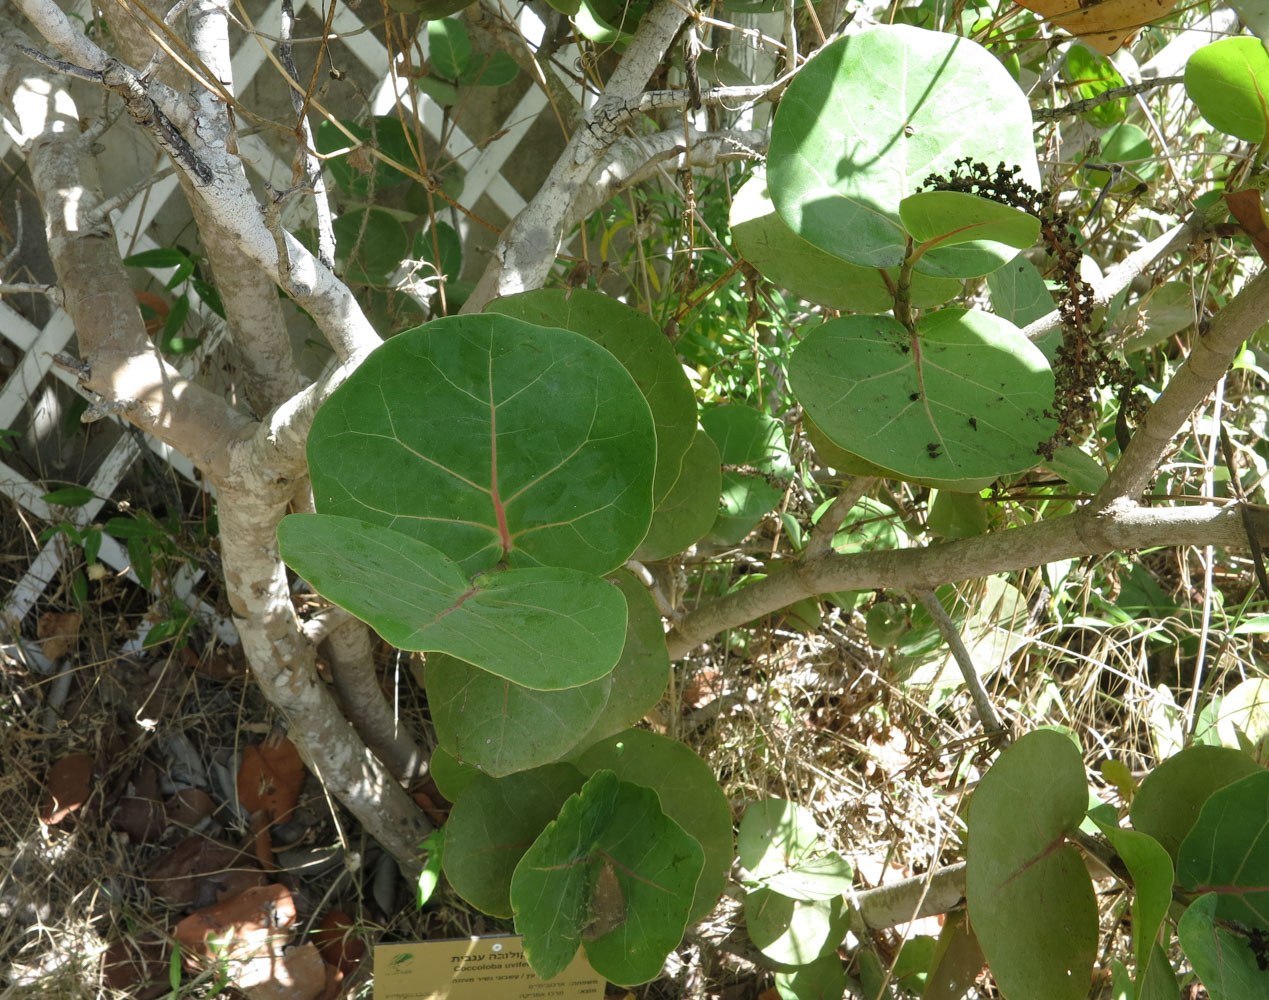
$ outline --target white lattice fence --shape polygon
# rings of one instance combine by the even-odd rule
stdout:
[[[338,4],[331,27],[345,58],[355,60],[374,82],[367,94],[371,114],[393,114],[399,101],[418,115],[425,132],[466,169],[462,203],[471,206],[481,197],[494,204],[503,223],[516,215],[526,203],[504,172],[524,168],[516,153],[548,102],[538,86],[529,86],[488,136],[467,136],[438,106],[416,90],[406,93],[406,82],[387,74],[389,53],[373,28],[368,28],[349,5]],[[80,391],[74,373],[53,363],[58,352],[74,352],[73,330],[66,314],[58,309],[41,328],[33,325],[4,301],[0,301],[0,334],[19,359],[0,389],[0,429],[13,429],[26,419],[28,436],[36,437],[58,426],[63,417],[50,379]],[[49,487],[0,460],[0,491],[40,525],[66,520],[81,529],[90,525],[117,490],[141,454],[140,435],[123,430],[85,483],[96,498],[83,507],[55,510],[41,498]],[[179,232],[190,217],[175,178],[169,171],[110,212],[122,255],[159,247],[152,232]],[[256,37],[239,33],[232,62],[236,93],[248,94],[253,87],[281,89],[265,46],[280,33],[279,5],[271,0],[251,6]],[[2,615],[16,629],[74,553],[60,534],[44,544],[16,584],[3,596]],[[250,174],[280,190],[291,184],[291,165],[259,135],[245,134],[238,145]],[[187,373],[214,363],[224,346],[224,323],[195,299],[190,320],[201,328],[203,345],[183,362]],[[134,182],[128,167],[153,153],[148,148],[124,157],[112,172],[113,154],[100,157],[105,193]],[[202,488],[189,462],[152,439],[145,442],[181,476]],[[99,559],[117,572],[130,572],[127,551],[108,536],[104,538]],[[529,42],[540,41],[544,25],[525,7],[517,15],[518,27]],[[165,583],[166,591],[190,603],[198,574],[190,573]],[[303,199],[294,199],[283,212],[287,225],[305,223]],[[322,5],[296,0],[297,19],[307,12],[320,24],[326,17]],[[6,137],[0,138],[0,162],[16,167],[20,155]],[[100,94],[81,90],[81,114],[100,108]],[[763,57],[742,45],[736,62],[752,62]],[[591,98],[579,85],[574,96],[586,107]],[[135,140],[135,133],[118,126],[113,131]],[[378,13],[379,4],[365,4],[361,12]],[[79,3],[81,17],[91,18],[89,6]],[[459,229],[466,245],[466,220],[459,219]],[[422,53],[426,54],[426,34],[417,39]],[[171,273],[155,272],[160,282]]]

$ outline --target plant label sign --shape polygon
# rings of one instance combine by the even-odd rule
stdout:
[[[605,980],[591,968],[582,949],[564,971],[548,981],[541,979],[528,964],[519,935],[381,945],[374,948],[374,1000],[548,1000],[597,1000],[605,995]]]

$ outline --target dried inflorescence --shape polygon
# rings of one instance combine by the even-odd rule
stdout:
[[[992,171],[986,164],[965,158],[955,161],[953,172],[946,176],[932,174],[925,179],[921,189],[964,192],[1005,204],[1036,216],[1040,220],[1042,237],[1053,257],[1055,274],[1063,289],[1058,301],[1064,341],[1057,351],[1054,365],[1055,393],[1053,416],[1058,422],[1058,429],[1050,439],[1040,444],[1037,451],[1048,460],[1058,445],[1069,443],[1079,429],[1097,425],[1098,418],[1098,388],[1113,388],[1122,408],[1130,416],[1136,416],[1145,406],[1144,396],[1135,392],[1132,369],[1109,354],[1100,330],[1093,329],[1093,290],[1080,275],[1080,254],[1066,213],[1055,208],[1050,191],[1036,189],[1020,178],[1020,167],[1000,164]]]

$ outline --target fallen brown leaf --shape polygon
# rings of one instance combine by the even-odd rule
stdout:
[[[345,976],[351,974],[365,955],[366,943],[356,935],[352,919],[342,910],[332,909],[325,914],[313,936],[313,941],[327,964],[337,969]]]
[[[47,780],[45,793],[40,809],[40,820],[46,824],[56,825],[87,802],[93,788],[95,760],[92,755],[85,753],[73,753],[62,758],[51,767]]]
[[[304,775],[303,763],[294,745],[283,736],[271,736],[259,745],[252,744],[245,747],[237,781],[238,794],[243,807],[249,813],[265,809],[274,823],[281,823],[289,819],[301,791]]]
[[[77,650],[79,631],[83,616],[75,612],[46,612],[40,616],[37,628],[37,635],[42,640],[41,651],[49,660],[56,660]]]
[[[185,909],[204,906],[240,893],[247,888],[263,885],[267,880],[242,851],[207,837],[195,835],[184,839],[152,865],[149,871],[153,894],[174,907]]]
[[[1038,14],[1069,33],[1078,37],[1086,44],[1105,55],[1110,55],[1132,39],[1140,29],[1166,17],[1175,6],[1176,0],[1066,0],[1018,0],[1020,5]]]

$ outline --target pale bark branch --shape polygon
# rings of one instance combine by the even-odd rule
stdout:
[[[838,530],[844,522],[849,513],[877,481],[874,477],[856,476],[845,486],[813,527],[803,558],[813,559],[829,552]]]
[[[602,162],[595,167],[567,214],[566,226],[574,225],[602,206],[614,196],[652,176],[659,168],[678,169],[690,164],[693,169],[704,169],[724,162],[758,158],[765,154],[769,140],[769,130],[725,130],[717,132],[705,132],[689,127],[686,131],[680,127],[644,136],[628,136],[615,141]]]
[[[687,15],[687,7],[672,0],[657,0],[644,16],[587,123],[576,131],[539,190],[503,233],[488,266],[462,310],[468,313],[480,311],[492,298],[541,287],[556,257],[571,208],[594,168],[628,119],[609,115],[609,109],[620,109],[624,102],[638,97]]]
[[[114,82],[112,89],[131,95],[125,106],[135,121],[170,153],[185,143],[194,158],[178,155],[173,160],[191,182],[187,188],[193,198],[201,201],[208,216],[216,219],[245,256],[296,299],[312,317],[342,361],[380,343],[380,337],[367,320],[348,287],[289,233],[281,233],[282,253],[266,225],[238,154],[229,147],[230,126],[224,105],[214,101],[214,111],[191,115],[184,102],[151,80],[138,92],[141,82],[134,71],[112,59],[81,35],[84,44],[75,44],[75,58],[94,71],[103,73],[103,82]],[[47,0],[16,0],[18,6],[46,38],[61,38],[60,25],[66,18]]]
[[[1160,236],[1129,254],[1126,258],[1109,268],[1092,290],[1093,308],[1104,307],[1159,259],[1183,249],[1192,242],[1210,233],[1210,221],[1201,213],[1194,213],[1186,222],[1176,225]],[[1032,341],[1061,326],[1060,310],[1054,310],[1021,329],[1023,335]]]
[[[1178,430],[1226,373],[1247,340],[1269,320],[1269,272],[1263,272],[1250,282],[1222,309],[1214,315],[1206,331],[1193,339],[1190,353],[1140,423],[1126,449],[1093,502],[1094,509],[1102,509],[1123,500],[1134,501],[1147,487]]]
[[[1205,507],[1156,509],[1124,505],[1100,512],[1087,509],[1059,518],[924,548],[845,554],[830,553],[813,560],[799,561],[785,573],[775,574],[684,615],[667,636],[671,659],[681,659],[699,644],[726,628],[734,628],[807,597],[840,590],[932,590],[943,584],[1029,568],[1059,560],[1141,548],[1214,545],[1242,548],[1248,544],[1243,517],[1238,509]],[[1249,520],[1262,544],[1269,542],[1269,510],[1249,509]]]

